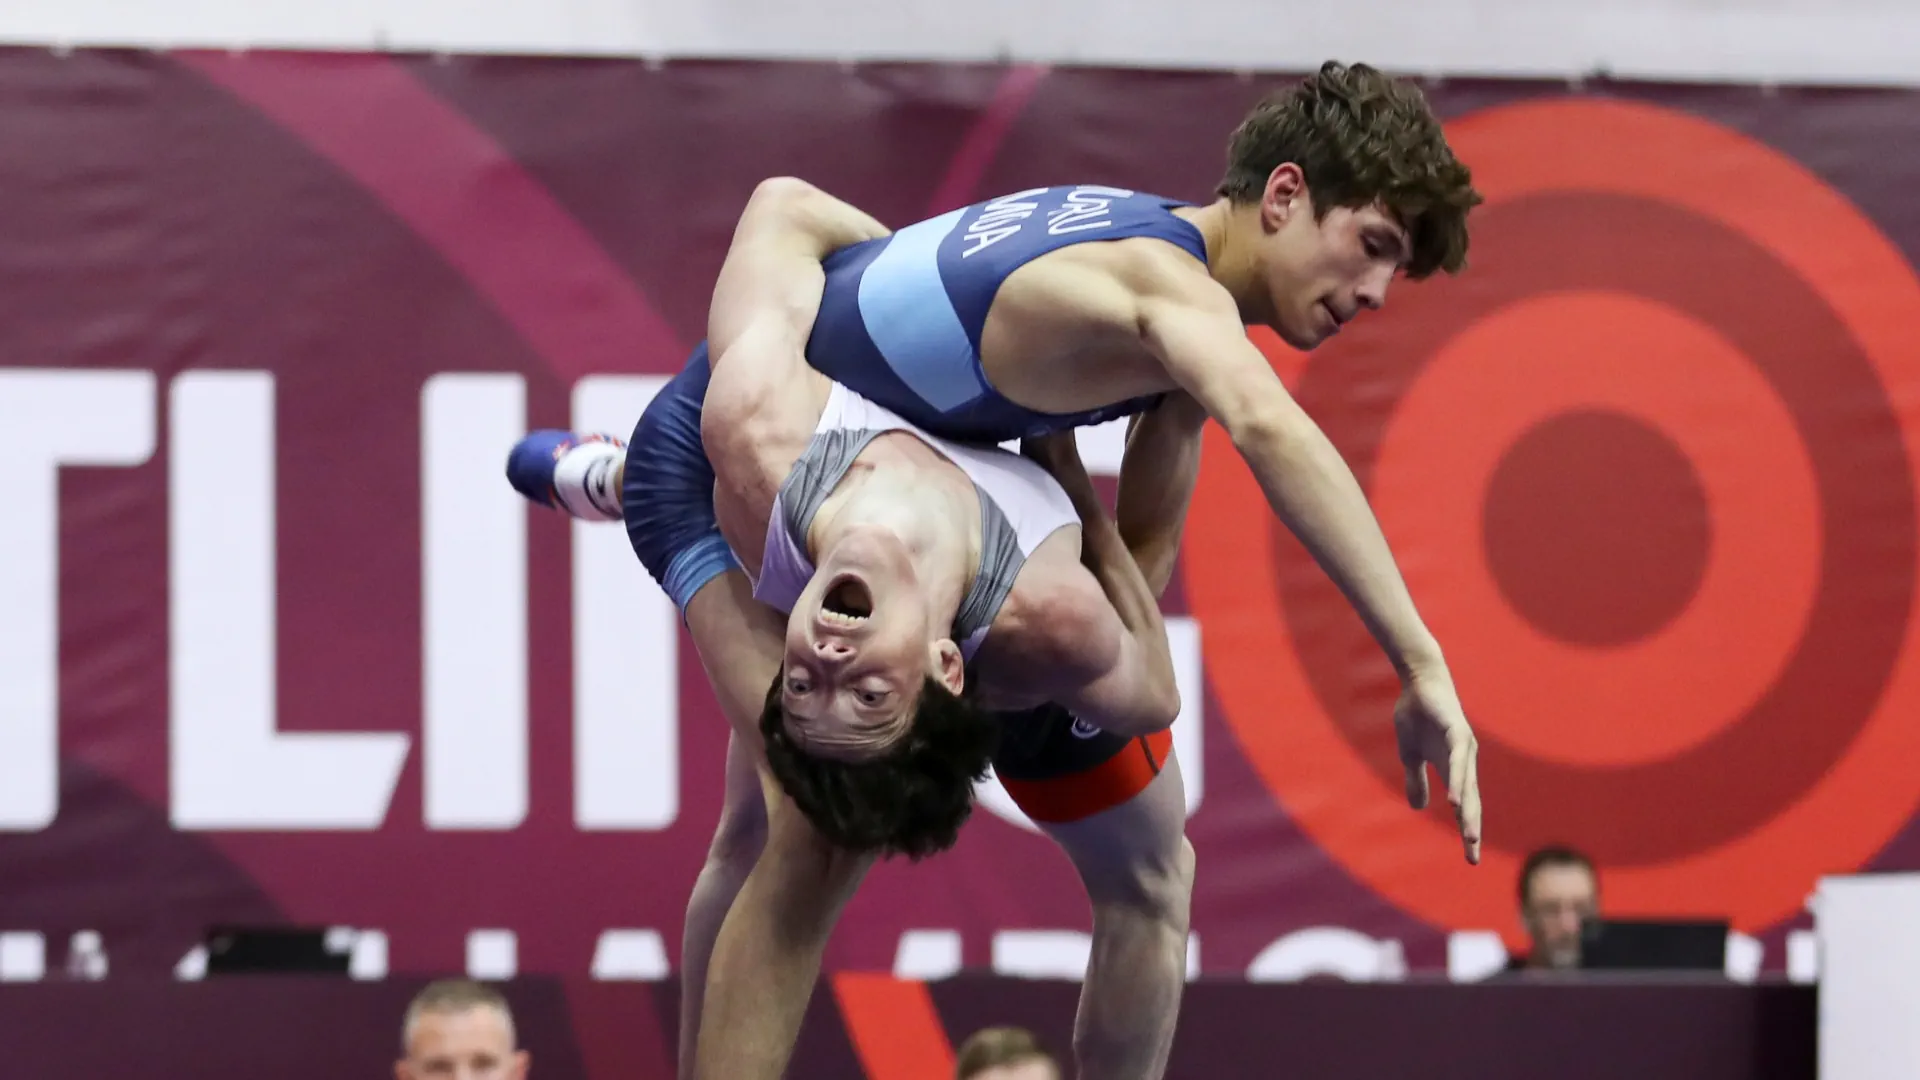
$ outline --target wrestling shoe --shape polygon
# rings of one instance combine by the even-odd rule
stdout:
[[[617,521],[623,518],[617,480],[625,455],[624,443],[611,435],[540,429],[522,438],[510,451],[506,466],[507,478],[516,491],[535,504],[562,510],[574,518],[590,521]]]

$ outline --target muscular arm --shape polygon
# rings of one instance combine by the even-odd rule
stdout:
[[[1026,444],[1025,449],[1052,473],[1069,496],[1082,522],[1082,562],[1098,586],[1098,594],[1065,577],[1052,609],[1041,614],[1044,667],[1053,673],[1053,699],[1087,721],[1120,736],[1146,734],[1169,727],[1179,712],[1180,700],[1166,630],[1155,589],[1104,507],[1078,455],[1070,432]]]
[[[708,340],[716,368],[744,342],[756,343],[755,358],[804,364],[804,350],[821,302],[825,280],[824,259],[837,249],[890,234],[884,225],[858,209],[799,179],[781,177],[760,182],[742,213],[717,281],[709,309]],[[760,349],[783,349],[784,355],[765,356]]]
[[[779,432],[810,431],[816,418],[801,388],[810,374],[804,352],[823,298],[825,279],[824,258],[837,248],[886,235],[885,227],[853,207],[800,180],[782,177],[762,181],[742,212],[715,287],[709,311],[708,340],[711,374],[702,415],[702,434],[721,480],[729,480],[729,463],[739,459],[738,449],[760,445]]]
[[[1173,572],[1199,470],[1206,411],[1186,393],[1174,393],[1152,411],[1135,417],[1129,431],[1120,475],[1114,522],[1154,596],[1163,595]]]
[[[1257,478],[1273,511],[1300,540],[1349,600],[1404,679],[1421,669],[1442,664],[1438,644],[1420,617],[1362,489],[1333,444],[1291,396],[1247,336],[1232,298],[1190,267],[1171,264],[1144,275],[1138,309],[1138,332],[1172,377],[1221,424]]]

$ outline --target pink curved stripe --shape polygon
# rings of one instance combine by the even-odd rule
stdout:
[[[639,288],[578,221],[489,135],[386,57],[368,55],[180,52],[174,58],[291,132],[373,195],[441,255],[564,378],[633,371],[639,355],[659,356],[658,370],[672,370],[686,350]]]
[[[928,214],[935,216],[968,204],[976,198],[981,181],[1011,129],[1051,69],[1044,65],[1019,65],[1009,68],[980,118],[976,121],[948,166],[947,172],[930,201]]]

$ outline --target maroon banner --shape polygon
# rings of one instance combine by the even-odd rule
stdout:
[[[602,962],[658,978],[677,956],[683,907],[718,810],[725,728],[678,623],[613,530],[527,513],[500,476],[505,449],[526,428],[587,423],[621,432],[694,343],[735,216],[761,177],[801,175],[897,226],[996,192],[1079,180],[1207,199],[1237,118],[1276,79],[1106,70],[103,52],[0,52],[0,423],[16,481],[0,548],[0,928],[49,943],[22,970],[59,968],[71,932],[99,930],[114,973],[173,971],[211,921],[298,921],[379,930],[392,971],[499,970],[581,976]],[[1391,752],[1391,676],[1335,591],[1266,515],[1230,445],[1213,439],[1169,611],[1194,662],[1180,732],[1200,870],[1192,914],[1201,971],[1273,979],[1332,969],[1360,979],[1445,967],[1450,933],[1492,929],[1517,946],[1513,872],[1531,845],[1563,839],[1596,854],[1611,911],[1727,914],[1778,969],[1819,874],[1920,866],[1920,650],[1913,649],[1920,382],[1918,94],[1465,82],[1428,89],[1488,198],[1463,278],[1409,286],[1309,361],[1256,333],[1284,378],[1357,465],[1482,731],[1487,863],[1464,867],[1445,818],[1406,810]],[[828,955],[831,969],[893,970],[904,936],[973,968],[1071,968],[1089,913],[1070,865],[992,796],[954,852],[923,865],[882,867],[854,901]]]
[[[1815,1075],[1815,992],[1805,987],[1692,983],[1636,986],[1595,984],[1541,985],[1518,982],[1464,988],[1427,982],[1382,986],[1203,984],[1191,988],[1167,1072],[1169,1077],[1382,1076],[1465,1073],[1500,1080],[1553,1076],[1567,1080],[1616,1080],[1622,1076],[1685,1077],[1689,1080],[1811,1080]],[[303,1080],[385,1075],[399,1054],[401,1019],[418,982],[401,979],[370,985],[297,978],[242,979],[187,985],[131,980],[103,985],[0,986],[0,1038],[18,1075],[38,1077],[136,1075],[161,1080],[216,1080],[263,1075]],[[932,1065],[972,1032],[1001,1023],[1026,1027],[1066,1060],[1076,988],[1063,984],[961,976],[932,986],[883,979],[858,992],[824,984],[815,994],[789,1071],[792,1076],[905,1080],[941,1075]],[[541,978],[504,986],[536,1080],[662,1080],[673,1076],[674,989]],[[883,1045],[875,1027],[907,1016],[926,1031],[928,1046]],[[101,1017],[115,1018],[111,1036],[100,1036]],[[919,1062],[910,1072],[888,1065]]]

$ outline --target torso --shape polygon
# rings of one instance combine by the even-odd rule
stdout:
[[[1034,617],[1036,597],[1048,591],[1049,580],[1079,567],[1080,543],[1078,523],[1058,486],[1032,463],[1000,450],[953,448],[957,453],[977,455],[972,475],[920,434],[901,429],[875,437],[856,455],[845,479],[825,499],[815,517],[827,517],[865,473],[898,470],[910,471],[914,483],[951,485],[971,493],[977,477],[1033,541],[984,639],[994,656],[1019,655],[1025,643],[1049,633],[1044,619]],[[804,370],[792,397],[804,400],[779,415],[710,429],[705,443],[716,470],[715,508],[724,537],[759,586],[775,566],[767,545],[782,488],[811,441],[834,387],[815,371]],[[1027,680],[1014,663],[999,665],[1007,677],[980,676],[989,700],[1000,708],[1040,703],[1020,688]],[[707,408],[726,410],[727,386],[718,379],[708,393]],[[974,532],[970,549],[979,551],[981,520],[977,515],[968,523]]]
[[[1133,300],[1115,270],[1141,245],[1180,248],[1193,258],[1196,271],[1205,273],[1206,246],[1198,230],[1176,213],[1183,203],[1117,189],[1083,185],[1018,192],[904,228],[891,236],[838,251],[827,261],[827,284],[807,357],[815,368],[939,436],[994,443],[1096,423],[1149,409],[1174,384],[1138,338]]]

